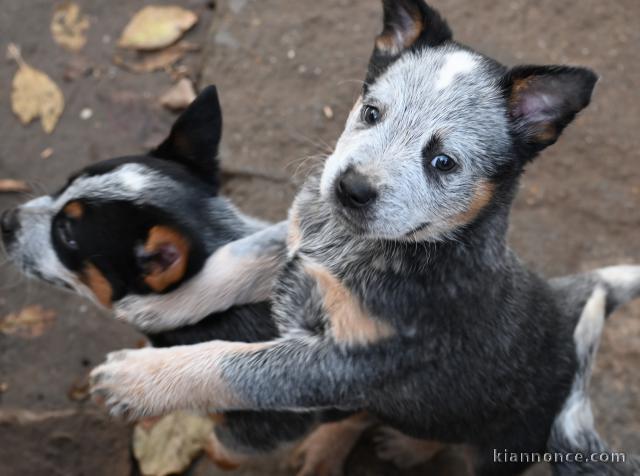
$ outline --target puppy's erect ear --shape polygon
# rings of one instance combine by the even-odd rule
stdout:
[[[135,250],[138,265],[142,272],[144,282],[154,291],[159,293],[182,280],[186,274],[190,248],[190,244],[183,234],[172,228],[166,226],[158,225],[150,229],[146,243]]]
[[[222,115],[216,87],[211,85],[203,90],[191,104],[178,118],[174,124],[169,135],[156,149],[151,152],[152,156],[181,163],[186,166],[201,179],[217,187],[218,183],[218,168],[217,155],[222,132]]]
[[[433,9],[422,0],[383,0],[383,31],[378,35],[370,62],[367,83],[381,73],[389,63],[398,58],[403,51],[416,47],[422,47],[437,46],[451,39],[453,34],[446,22],[437,11]]]
[[[562,66],[518,66],[509,71],[503,80],[507,101],[507,105],[515,136],[535,153],[554,143],[558,138],[565,127],[573,120],[577,113],[589,104],[593,90],[598,78],[594,72],[585,68]]]

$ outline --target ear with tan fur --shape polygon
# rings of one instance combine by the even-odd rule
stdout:
[[[383,0],[383,30],[376,40],[376,49],[382,54],[395,55],[419,42],[425,46],[436,46],[452,38],[452,33],[445,20],[443,20],[439,13],[428,5],[422,0]]]
[[[531,148],[533,152],[538,152],[556,141],[565,127],[575,118],[576,114],[589,104],[593,90],[598,78],[596,74],[587,68],[563,66],[519,66],[510,70],[503,80],[508,109],[515,137],[524,145]]]
[[[185,236],[176,230],[166,226],[158,225],[150,229],[146,243],[136,250],[136,258],[143,275],[144,282],[155,292],[162,292],[183,279],[186,273],[190,249],[190,245]]]
[[[383,0],[383,29],[376,39],[374,50],[370,60],[366,83],[371,83],[393,61],[404,51],[416,47],[434,47],[452,39],[452,33],[448,25],[438,12],[426,4],[424,0]]]

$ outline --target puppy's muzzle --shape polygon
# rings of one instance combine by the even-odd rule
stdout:
[[[2,240],[5,246],[6,247],[12,243],[15,239],[17,233],[20,227],[20,224],[18,216],[18,209],[10,209],[2,212],[0,216],[0,227],[2,235]]]
[[[376,199],[378,195],[377,191],[364,175],[357,172],[352,169],[347,169],[336,181],[335,193],[340,203],[345,207],[355,209],[362,209],[371,205]]]

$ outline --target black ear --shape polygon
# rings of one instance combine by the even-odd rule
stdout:
[[[555,142],[568,124],[573,120],[577,113],[589,104],[593,90],[598,78],[594,72],[586,68],[562,66],[519,66],[510,70],[503,79],[508,108],[514,134],[525,146],[531,148],[534,154]]]
[[[383,31],[378,35],[370,62],[368,80],[373,79],[381,73],[389,63],[396,59],[403,51],[417,47],[437,46],[451,39],[452,33],[448,25],[438,12],[425,3],[424,0],[383,0]]]
[[[217,187],[218,183],[218,166],[217,155],[222,132],[222,114],[216,87],[208,85],[179,117],[174,124],[168,137],[155,149],[150,154],[155,157],[178,162],[186,166],[201,179]]]

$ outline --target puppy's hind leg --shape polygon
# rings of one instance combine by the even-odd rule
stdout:
[[[406,435],[395,429],[388,427],[382,427],[378,432],[374,438],[376,445],[376,452],[378,457],[383,460],[392,462],[396,467],[404,469],[413,467],[429,461],[445,447],[442,443],[435,441],[418,439]]]
[[[243,466],[261,465],[266,464],[275,465],[276,461],[282,460],[295,444],[312,430],[318,419],[318,414],[311,412],[270,412],[232,411],[216,415],[216,424],[207,449],[207,453],[211,460],[223,469],[231,469]]]
[[[359,413],[342,420],[323,424],[307,437],[294,451],[291,458],[291,465],[298,469],[297,476],[341,476],[347,459],[352,450],[360,438],[363,432],[373,424],[373,420],[367,413]]]

